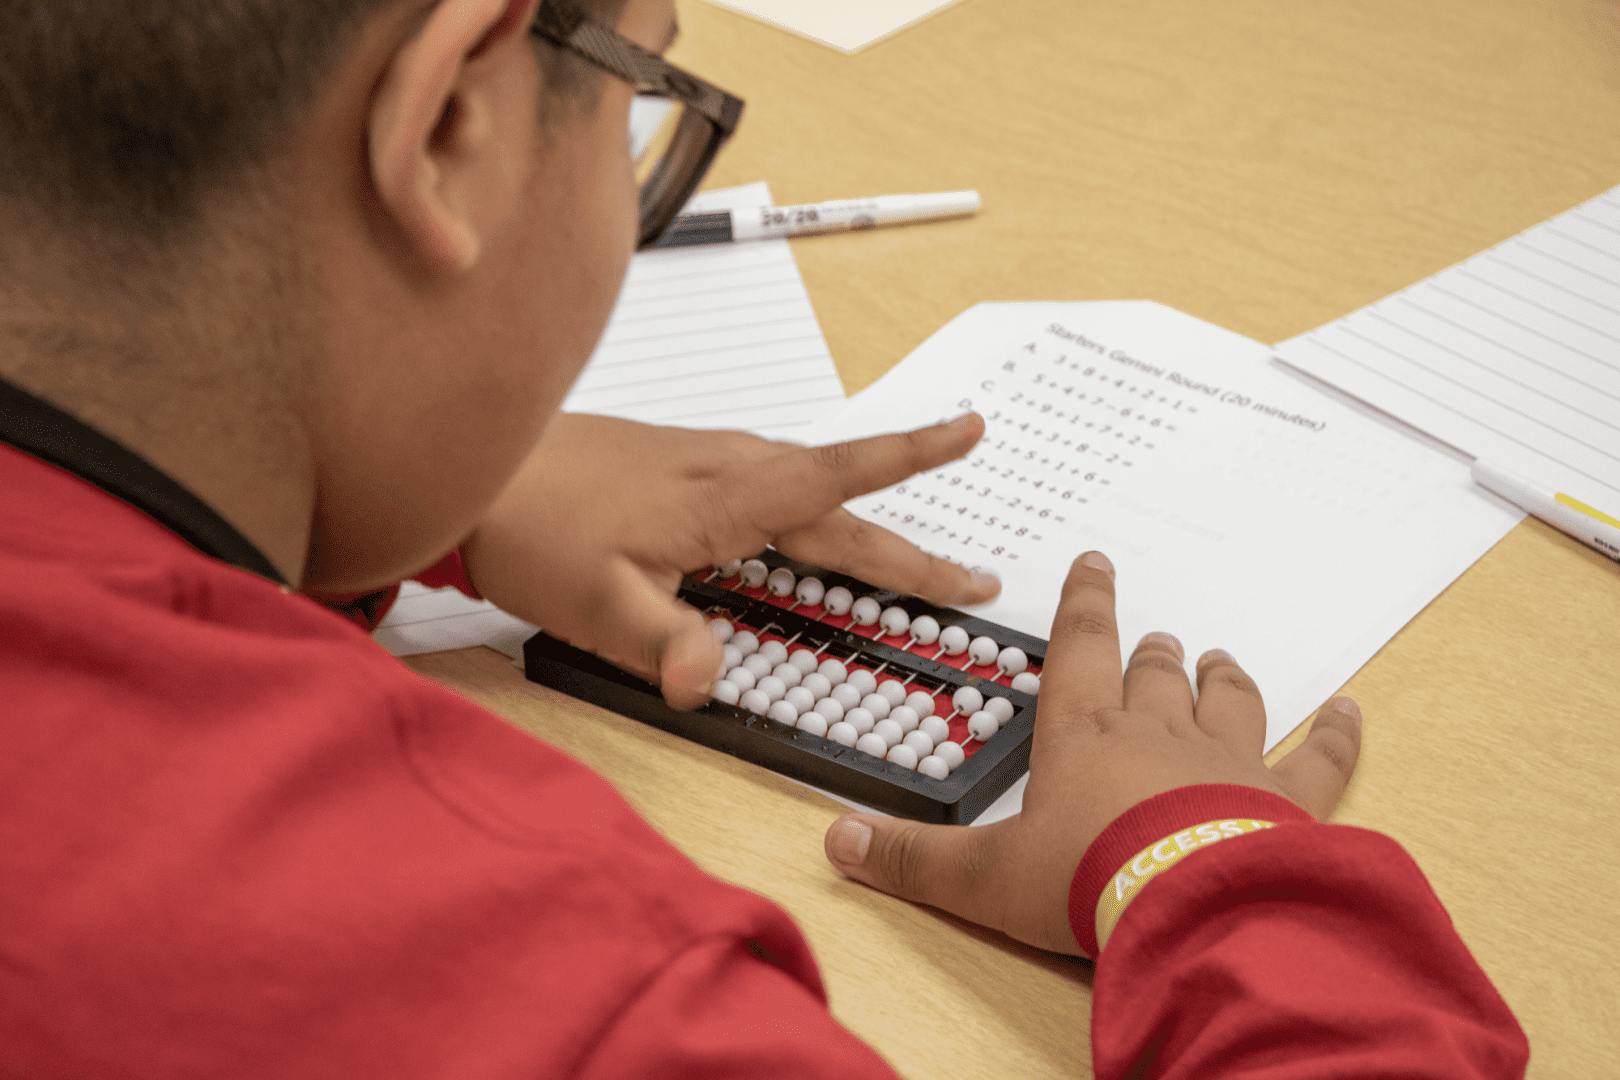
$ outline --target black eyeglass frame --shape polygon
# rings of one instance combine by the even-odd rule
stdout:
[[[568,0],[541,0],[530,32],[582,57],[632,85],[637,94],[671,99],[687,106],[664,155],[639,191],[638,249],[647,247],[661,236],[693,194],[717,154],[735,130],[744,108],[744,101],[679,68],[613,30],[592,21]]]

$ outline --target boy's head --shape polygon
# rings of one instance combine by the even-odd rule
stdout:
[[[631,86],[528,32],[538,0],[158,0],[122,6],[90,0],[0,0],[0,372],[133,445],[212,503],[309,588],[366,589],[417,569],[460,539],[522,459],[597,342],[635,241],[638,202],[626,131]],[[674,36],[674,0],[573,0],[589,17],[658,52]]]

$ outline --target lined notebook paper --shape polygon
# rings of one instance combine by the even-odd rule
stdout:
[[[1620,191],[1619,187],[1422,282],[1276,348],[1277,357],[1460,450],[1600,508],[1620,505]]]
[[[635,255],[604,338],[564,404],[566,410],[610,415],[651,423],[696,428],[740,428],[773,438],[796,439],[845,400],[843,389],[788,243],[780,240],[654,251]],[[534,628],[487,603],[473,602],[452,589],[433,591],[409,581],[374,637],[396,656],[488,644],[512,655]],[[690,207],[705,210],[755,207],[772,202],[767,184],[760,183],[697,196]]]
[[[634,256],[617,306],[600,345],[564,405],[564,410],[611,415],[651,423],[696,428],[741,428],[778,438],[791,438],[844,400],[843,388],[787,240],[778,240],[654,250]],[[690,206],[693,210],[746,209],[772,203],[767,184],[761,183],[699,195]]]

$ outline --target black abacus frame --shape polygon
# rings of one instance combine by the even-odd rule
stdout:
[[[785,639],[800,633],[799,645],[826,646],[825,654],[841,660],[863,653],[874,667],[888,661],[887,673],[905,671],[926,685],[971,686],[1008,698],[1015,706],[1014,717],[945,780],[937,780],[873,756],[715,700],[694,712],[669,708],[656,686],[541,631],[524,644],[525,674],[530,680],[884,812],[930,823],[968,824],[1028,770],[1037,698],[923,657],[832,626],[723,587],[688,576],[680,589],[681,598],[701,610],[724,609],[745,624],[762,630],[773,625]],[[772,568],[787,567],[798,577],[818,576],[829,589],[842,585],[858,596],[871,595],[884,606],[900,605],[914,618],[930,614],[944,627],[958,624],[972,636],[988,635],[1000,645],[1020,647],[1036,665],[1044,665],[1047,642],[962,612],[874,588],[856,579],[785,558],[772,550],[758,556]]]

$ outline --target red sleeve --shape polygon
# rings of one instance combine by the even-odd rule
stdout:
[[[362,594],[316,594],[314,599],[349,618],[369,633],[378,627],[398,597],[399,588],[397,584],[381,590]],[[413,580],[434,589],[452,586],[475,601],[483,599],[471,582],[466,572],[459,550],[453,550],[433,566],[413,576]]]
[[[1096,1076],[1290,1078],[1373,1076],[1471,1078],[1523,1076],[1529,1045],[1515,1018],[1467,950],[1419,868],[1397,843],[1379,833],[1315,822],[1286,800],[1258,789],[1207,784],[1166,793],[1132,808],[1095,841],[1076,874],[1071,893],[1070,922],[1082,944],[1095,952],[1094,908],[1101,890],[1123,863],[1140,849],[1195,823],[1224,818],[1253,818],[1278,822],[1280,827],[1239,836],[1198,851],[1144,885],[1122,916],[1097,961],[1093,1010],[1093,1051]]]

